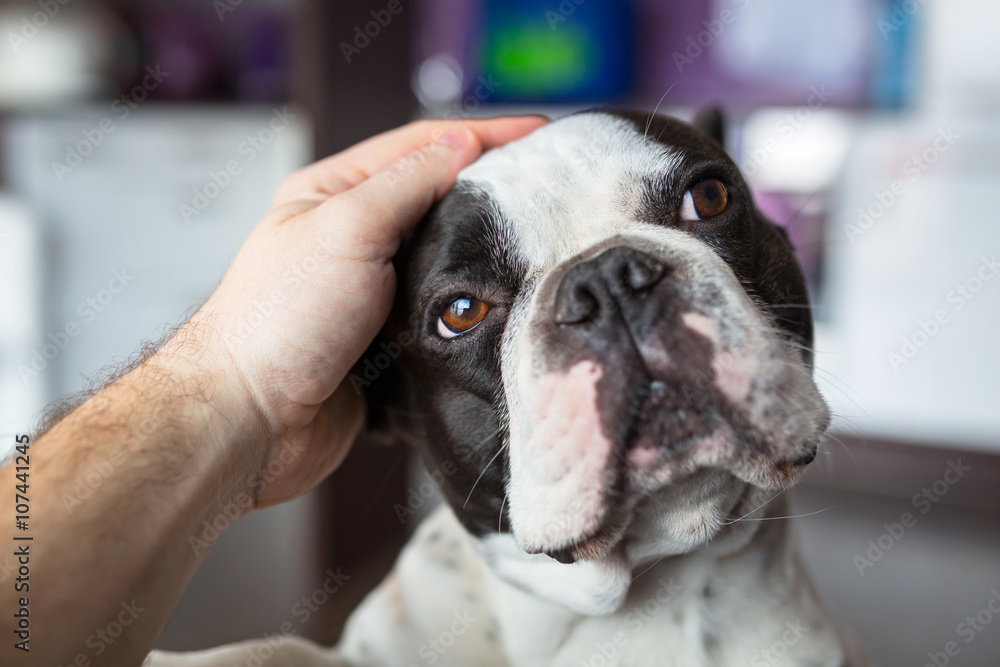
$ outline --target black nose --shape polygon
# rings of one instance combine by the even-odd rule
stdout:
[[[617,247],[603,251],[598,255],[580,263],[570,269],[563,278],[556,292],[554,319],[558,324],[576,324],[589,321],[595,321],[628,301],[640,298],[659,282],[667,272],[667,267],[659,260],[643,252],[628,247]]]

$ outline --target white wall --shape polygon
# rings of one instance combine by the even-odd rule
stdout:
[[[15,290],[3,287],[7,298],[16,293],[35,299],[20,310],[40,312],[40,320],[21,333],[4,364],[7,392],[36,398],[19,404],[0,401],[0,422],[27,429],[36,416],[26,410],[54,397],[79,391],[95,371],[128,358],[144,339],[155,339],[210,294],[247,234],[266,210],[281,178],[310,159],[310,128],[301,114],[259,152],[242,144],[268,126],[274,112],[269,108],[184,108],[146,104],[123,120],[107,107],[77,108],[49,115],[8,119],[2,129],[9,189],[35,217],[34,230],[20,225],[17,248],[30,246],[30,238],[41,238],[40,267],[19,271]],[[195,648],[272,632],[288,617],[292,603],[314,587],[312,573],[314,498],[310,497],[246,517],[221,537],[184,596],[162,640],[166,647]],[[178,207],[192,201],[194,188],[203,189],[232,160],[242,170],[199,215],[186,223]],[[89,154],[61,181],[53,162],[67,163],[67,147]],[[50,333],[59,338],[69,325],[76,325],[64,349],[44,348]],[[100,132],[102,118],[111,116],[113,132]],[[14,323],[4,318],[2,332],[14,332]],[[33,351],[50,355],[42,366]],[[110,285],[117,272],[127,278]],[[5,217],[0,206],[0,232]]]

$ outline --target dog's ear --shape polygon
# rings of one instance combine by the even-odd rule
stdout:
[[[692,125],[703,133],[716,141],[726,149],[725,134],[725,120],[724,115],[721,109],[717,107],[710,107],[698,112],[691,122]]]
[[[421,425],[416,417],[412,377],[408,367],[412,365],[418,316],[406,313],[406,276],[413,245],[411,232],[403,241],[392,263],[397,277],[397,286],[392,307],[383,327],[353,368],[349,376],[353,389],[363,395],[366,401],[366,418],[361,432],[369,442],[390,445],[403,441],[412,442]]]
[[[348,379],[354,390],[363,395],[366,401],[366,417],[362,432],[370,442],[393,444],[405,439],[413,430],[411,420],[410,384],[406,367],[406,357],[413,342],[412,333],[398,323],[397,304],[394,308],[389,320],[352,369]]]

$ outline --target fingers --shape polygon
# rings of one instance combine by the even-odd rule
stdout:
[[[542,116],[511,116],[491,119],[460,121],[448,120],[418,121],[376,136],[341,152],[313,164],[289,176],[279,189],[274,202],[276,206],[297,198],[310,199],[324,199],[359,185],[373,175],[413,152],[429,146],[446,134],[466,127],[477,136],[483,151],[496,147],[526,134],[547,122]]]
[[[546,117],[538,115],[512,116],[469,121],[464,122],[480,140],[484,151],[501,146],[513,140],[524,136],[534,130],[549,122]]]
[[[481,140],[466,127],[452,129],[437,142],[413,152],[372,176],[361,184],[330,199],[315,209],[310,215],[319,217],[321,225],[334,225],[343,241],[342,248],[346,256],[367,261],[387,260],[397,251],[399,240],[454,183],[459,171],[480,156],[484,147]]]

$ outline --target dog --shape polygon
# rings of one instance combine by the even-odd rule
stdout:
[[[484,666],[855,666],[871,664],[856,639],[818,599],[788,532],[784,495],[814,459],[829,423],[830,414],[812,378],[812,323],[806,284],[787,234],[757,211],[745,180],[723,147],[723,120],[716,110],[700,114],[692,123],[641,113],[594,110],[565,117],[484,156],[460,173],[458,182],[408,239],[396,261],[401,283],[393,313],[381,337],[404,342],[402,355],[368,391],[370,430],[406,435],[438,477],[445,502],[421,524],[388,577],[351,616],[339,646],[329,650],[289,636],[188,654],[152,653],[152,665],[243,665],[251,655],[275,665]]]

